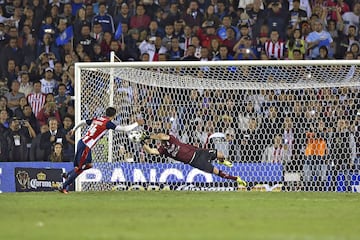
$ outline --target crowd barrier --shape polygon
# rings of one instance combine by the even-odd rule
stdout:
[[[82,184],[82,190],[134,190],[138,189],[142,190],[147,189],[157,190],[161,189],[172,190],[192,190],[229,191],[237,189],[236,184],[230,181],[211,174],[206,173],[187,165],[175,163],[126,163],[122,162],[108,163],[94,163],[94,167],[86,171],[80,175],[79,180]],[[0,192],[33,191],[54,191],[62,181],[61,172],[73,169],[73,163],[27,162],[0,162]],[[226,171],[230,174],[241,177],[253,187],[261,184],[261,188],[265,191],[281,190],[281,187],[284,182],[284,172],[282,164],[256,163],[234,163],[234,166],[230,169],[222,165],[216,165],[217,167]],[[349,175],[351,191],[356,192],[360,192],[360,176],[358,172],[353,172]],[[336,179],[336,191],[346,191],[345,186],[346,179],[344,175],[339,175]]]

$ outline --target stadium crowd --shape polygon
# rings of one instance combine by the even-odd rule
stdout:
[[[344,0],[227,0],[118,0],[114,1],[104,0],[0,0],[0,161],[71,161],[74,153],[74,139],[68,133],[74,124],[74,63],[109,61],[112,50],[121,61],[200,61],[272,59],[276,60],[325,59],[359,59],[360,53],[359,32],[360,2]],[[165,101],[172,102],[171,97],[143,96],[143,108],[154,125],[160,125],[187,141],[195,142],[202,146],[206,145],[210,134],[217,131],[226,133],[226,140],[234,146],[229,149],[233,161],[293,162],[290,166],[299,166],[310,175],[316,172],[326,171],[331,167],[336,170],[352,169],[359,160],[359,92],[359,88],[345,87],[336,92],[331,88],[303,90],[299,92],[289,91],[250,91],[227,93],[191,90],[183,93],[191,109],[169,109]],[[196,128],[186,132],[180,119],[189,119],[194,121]],[[220,101],[216,109],[206,108],[216,101]],[[316,145],[326,144],[320,149],[314,149],[314,139],[318,139]],[[321,157],[333,154],[333,158],[322,162]],[[341,154],[346,154],[344,162],[336,161]],[[332,150],[336,147],[338,151],[328,151],[330,141]],[[152,100],[154,107],[147,107]],[[257,141],[262,137],[262,145]],[[303,158],[292,156],[305,155]]]

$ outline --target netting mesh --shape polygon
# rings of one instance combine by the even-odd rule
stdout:
[[[138,64],[131,67],[122,67],[121,63],[115,67],[81,67],[81,119],[103,114],[111,99],[119,114],[116,121],[121,124],[129,124],[139,115],[143,116],[154,131],[162,131],[173,134],[185,142],[205,148],[215,148],[221,150],[236,166],[228,172],[245,177],[252,188],[260,183],[276,184],[281,183],[284,189],[320,191],[334,190],[351,191],[354,186],[359,185],[359,177],[357,173],[359,166],[359,91],[360,87],[359,74],[359,66],[340,63],[325,65],[308,64],[280,66],[272,65],[248,65],[244,66],[232,61],[230,66],[215,66],[214,64],[198,63],[188,66],[158,66],[154,65],[142,66]],[[145,155],[139,144],[129,142],[125,133],[115,133],[109,150],[106,136],[93,150],[94,162],[108,161],[108,150],[113,152],[111,162],[162,163],[172,163],[172,160],[161,157]],[[115,76],[113,89],[110,89],[111,76]],[[97,183],[95,189],[101,190],[101,184]],[[149,165],[137,165],[145,170]],[[179,164],[178,168],[186,168],[187,166]],[[213,181],[224,181],[218,177]],[[120,167],[126,168],[127,164]],[[135,180],[130,178],[126,181]]]

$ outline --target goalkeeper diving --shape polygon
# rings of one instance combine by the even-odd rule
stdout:
[[[149,154],[156,155],[163,155],[171,158],[177,161],[184,163],[208,173],[214,174],[223,178],[233,180],[237,182],[240,185],[245,187],[247,183],[238,176],[233,176],[221,170],[214,166],[211,162],[216,159],[222,164],[228,167],[232,167],[232,163],[230,161],[226,160],[222,152],[214,149],[205,149],[199,148],[190,144],[183,143],[174,136],[163,133],[149,134],[148,132],[144,132],[141,139],[140,143],[143,145],[143,149]],[[148,143],[148,139],[158,140],[162,143],[156,148],[150,147]]]

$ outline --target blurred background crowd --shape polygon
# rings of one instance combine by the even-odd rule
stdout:
[[[346,0],[141,0],[0,0],[0,161],[71,161],[74,153],[74,138],[67,134],[74,124],[74,63],[109,61],[112,50],[121,61],[198,61],[245,60],[358,59],[360,51],[359,36],[360,2]],[[308,96],[306,91],[300,93],[304,106],[296,106],[294,92],[275,91],[259,92],[243,92],[240,106],[231,106],[238,97],[231,94],[222,95],[224,109],[213,110],[209,116],[219,116],[232,122],[226,129],[222,127],[215,129],[244,140],[250,128],[263,129],[250,144],[258,144],[257,139],[265,130],[267,138],[265,145],[277,142],[282,145],[287,138],[295,147],[294,136],[287,134],[287,128],[294,128],[297,119],[311,120],[312,112],[316,110],[316,115],[328,111],[337,104],[336,111],[318,117],[310,125],[313,130],[322,122],[327,122],[326,131],[336,131],[343,123],[350,132],[344,136],[348,149],[348,164],[357,157],[349,156],[358,142],[355,135],[349,133],[358,131],[356,113],[359,96],[358,88],[345,88],[336,93],[331,89],[316,89]],[[184,96],[198,106],[205,99],[216,99],[217,92],[187,91]],[[247,153],[236,154],[237,158],[232,160],[241,161],[241,156],[256,157],[253,161],[280,162],[274,158],[274,149],[268,151],[268,156],[261,156],[261,152],[266,150],[259,148],[252,154]],[[194,140],[190,135],[182,134],[183,140],[203,145],[212,130]],[[198,129],[192,129],[193,133],[206,130],[215,119],[200,119]],[[270,102],[283,102],[287,98],[292,103],[288,106],[290,114],[285,115],[281,106],[264,104]],[[233,121],[235,113],[244,116],[245,122]],[[292,151],[299,155],[300,148],[307,146],[305,142]],[[318,106],[320,97],[328,97],[322,106]],[[158,116],[157,108],[145,110]],[[301,110],[301,117],[295,118],[295,110]],[[266,132],[269,126],[275,128],[271,135]],[[236,110],[225,114],[229,105]],[[191,110],[195,115],[206,108]],[[281,154],[290,147],[287,143],[281,150]],[[269,116],[273,116],[277,124],[269,122]],[[260,105],[254,95],[264,99]],[[166,98],[160,98],[158,103],[165,104]],[[164,119],[156,118],[153,123],[160,121],[167,123]],[[235,140],[237,147],[242,146],[240,140]],[[295,129],[301,129],[304,125],[300,125]],[[303,134],[301,140],[307,140]],[[192,116],[179,115],[185,118]]]

